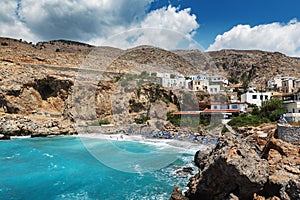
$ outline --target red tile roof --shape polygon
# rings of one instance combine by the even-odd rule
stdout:
[[[174,112],[171,114],[178,115],[198,115],[202,112],[200,111],[177,111],[179,112]]]
[[[206,110],[202,111],[202,113],[238,113],[241,112],[237,109],[220,109],[216,110],[208,109],[204,109]]]

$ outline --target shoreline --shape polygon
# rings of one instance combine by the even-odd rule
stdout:
[[[198,151],[207,151],[211,149],[213,145],[209,144],[202,144],[186,140],[167,139],[161,138],[150,138],[144,137],[141,135],[135,135],[115,134],[107,134],[91,133],[89,134],[83,134],[75,135],[75,137],[82,138],[97,139],[101,140],[118,141],[127,141],[143,143],[152,145],[163,146],[167,146],[175,148],[178,148],[185,151],[190,154],[194,154]]]
[[[195,155],[196,152],[200,150],[201,151],[210,151],[213,145],[211,144],[202,144],[198,142],[195,142],[187,140],[170,139],[160,138],[151,138],[145,137],[141,135],[133,135],[119,134],[121,133],[115,134],[91,133],[87,133],[89,134],[67,135],[49,135],[46,137],[41,137],[44,138],[69,137],[79,138],[80,139],[86,139],[84,138],[91,139],[104,140],[113,141],[117,141],[121,142],[122,141],[137,142],[152,145],[163,147],[161,146],[167,146],[171,148],[177,148],[186,153]],[[12,136],[11,135],[10,140],[20,140],[25,139],[36,138],[38,137],[24,136]],[[1,140],[4,141],[8,141],[6,140]]]

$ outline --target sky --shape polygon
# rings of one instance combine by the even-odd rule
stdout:
[[[140,45],[152,45],[167,49],[189,49],[198,48],[204,51],[211,51],[223,49],[253,49],[264,50],[273,52],[277,51],[290,56],[300,56],[300,9],[300,0],[294,0],[165,0],[0,0],[0,36],[21,39],[31,42],[45,41],[59,39],[73,40],[96,45],[107,45],[125,49]]]

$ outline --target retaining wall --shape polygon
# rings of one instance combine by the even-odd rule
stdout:
[[[300,145],[300,126],[287,126],[279,124],[277,126],[277,137],[282,140],[286,142],[288,142],[296,145]]]

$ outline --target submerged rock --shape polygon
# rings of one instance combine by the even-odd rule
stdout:
[[[168,199],[171,200],[187,200],[189,199],[183,196],[181,188],[177,185],[176,186],[175,184],[174,189],[170,198]]]

